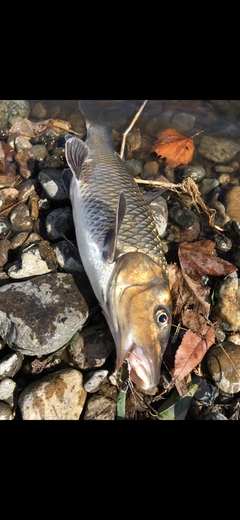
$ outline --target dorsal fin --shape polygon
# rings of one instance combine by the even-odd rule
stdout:
[[[116,213],[115,228],[110,229],[107,233],[105,239],[103,250],[102,254],[103,254],[104,259],[110,263],[114,262],[116,258],[116,252],[117,236],[125,214],[126,210],[126,199],[123,191],[121,191],[119,196],[117,209]]]
[[[66,160],[72,172],[78,180],[80,175],[83,162],[88,159],[89,153],[89,149],[85,142],[80,139],[76,137],[71,137],[70,138],[68,134],[65,138],[66,139],[65,150],[65,154]]]

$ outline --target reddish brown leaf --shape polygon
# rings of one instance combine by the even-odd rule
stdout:
[[[166,159],[166,165],[171,168],[175,168],[181,164],[188,164],[192,160],[194,149],[194,145],[192,137],[187,137],[179,133],[174,129],[169,128],[157,134],[158,139],[154,144],[150,150],[150,152],[156,152],[158,156]]]
[[[60,134],[63,130],[67,132],[71,129],[71,125],[69,122],[62,120],[54,119],[50,119],[38,122],[31,121],[26,118],[19,118],[12,126],[9,131],[9,133],[17,133],[20,135],[27,137],[37,137],[42,135],[46,130],[50,130],[56,134],[56,135]]]
[[[192,371],[202,360],[208,349],[212,346],[215,341],[215,335],[213,327],[205,325],[205,334],[201,336],[198,335],[189,330],[186,332],[180,345],[176,353],[175,358],[175,364],[174,369],[172,374],[174,382],[176,381],[180,381]]]
[[[20,172],[24,179],[28,179],[31,177],[32,173],[28,165],[28,160],[32,158],[33,160],[34,156],[27,148],[24,148],[21,152],[15,155],[15,159],[19,166]]]
[[[209,240],[203,240],[191,243],[184,242],[179,245],[178,253],[180,264],[184,274],[187,274],[193,280],[199,280],[205,273],[213,276],[225,276],[231,272],[238,270],[234,265],[214,255],[215,245],[213,241]]]

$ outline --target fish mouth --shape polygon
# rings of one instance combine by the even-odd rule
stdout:
[[[158,378],[151,368],[142,348],[134,342],[129,349],[124,351],[124,355],[125,354],[118,364],[118,367],[120,367],[125,359],[129,362],[130,377],[131,381],[137,385],[140,389],[145,391],[149,390],[158,384],[160,375],[160,373]]]

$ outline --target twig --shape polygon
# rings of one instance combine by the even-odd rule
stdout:
[[[135,123],[142,111],[146,104],[148,100],[145,100],[141,106],[137,113],[134,117],[131,123],[127,129],[123,134],[123,138],[121,147],[120,156],[122,160],[123,158],[124,152],[126,140],[127,135]]]

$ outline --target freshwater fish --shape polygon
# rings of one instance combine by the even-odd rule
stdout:
[[[131,380],[147,394],[159,383],[162,358],[169,339],[172,309],[166,260],[163,251],[160,237],[150,209],[139,187],[127,170],[123,161],[114,149],[112,141],[112,125],[119,123],[127,114],[132,118],[136,111],[136,103],[124,101],[112,101],[109,109],[109,101],[79,101],[79,108],[85,120],[87,132],[85,141],[76,137],[66,136],[65,155],[68,167],[63,173],[63,183],[71,201],[77,245],[84,268],[111,332],[116,346],[116,367],[118,371],[126,358],[128,362]]]

